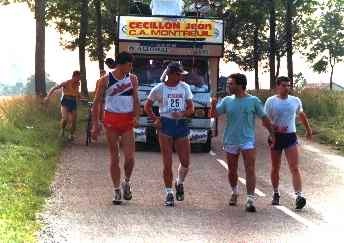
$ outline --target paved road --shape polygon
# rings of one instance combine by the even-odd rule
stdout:
[[[230,191],[227,181],[226,170],[223,161],[225,157],[221,149],[220,138],[215,139],[212,152],[208,154],[200,153],[192,153],[192,168],[185,184],[186,193],[184,202],[178,202],[174,208],[167,208],[163,206],[164,195],[163,191],[161,158],[159,152],[147,151],[139,151],[133,176],[133,200],[120,206],[111,205],[112,188],[108,171],[108,153],[103,141],[86,148],[80,140],[66,148],[62,155],[53,187],[53,195],[41,217],[45,225],[40,234],[40,242],[241,242],[303,242],[307,240],[313,242],[320,242],[328,240],[341,242],[340,236],[344,201],[344,159],[323,146],[301,141],[302,160],[301,165],[305,179],[304,188],[309,204],[302,212],[295,212],[290,175],[285,164],[282,166],[281,179],[282,206],[276,207],[271,206],[271,188],[269,180],[269,162],[268,151],[265,143],[266,134],[258,123],[257,127],[258,147],[257,174],[257,213],[253,214],[244,212],[245,191],[243,178],[240,185],[241,195],[237,208],[228,206]],[[244,178],[243,167],[241,162],[239,177]],[[175,171],[178,163],[174,163]]]

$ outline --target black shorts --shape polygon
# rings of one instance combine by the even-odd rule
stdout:
[[[287,149],[293,146],[298,144],[297,136],[296,133],[277,133],[275,134],[276,140],[276,142],[272,150],[277,150],[281,151],[285,149]]]
[[[70,112],[75,111],[77,109],[77,105],[76,98],[67,96],[69,97],[64,96],[61,101],[61,106],[66,107],[67,111]]]

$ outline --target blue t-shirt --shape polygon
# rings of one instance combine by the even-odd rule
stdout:
[[[264,111],[263,105],[259,98],[250,95],[240,98],[234,96],[228,96],[222,99],[222,101],[217,105],[216,109],[218,114],[226,114],[226,123],[224,137],[224,145],[242,145],[251,142],[255,143],[255,120],[256,116],[262,118],[266,116],[266,114]]]

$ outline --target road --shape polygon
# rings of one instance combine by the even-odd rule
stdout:
[[[322,242],[331,238],[331,242],[340,242],[342,218],[344,214],[344,158],[337,155],[327,147],[301,140],[301,165],[304,181],[304,191],[308,201],[307,207],[300,212],[294,211],[294,201],[290,175],[285,162],[281,169],[281,206],[274,207],[270,205],[272,191],[269,178],[269,159],[266,141],[267,134],[257,122],[257,214],[244,212],[245,194],[243,166],[240,162],[240,189],[241,193],[238,207],[228,207],[230,192],[226,174],[225,156],[221,148],[221,138],[214,139],[213,148],[209,154],[201,153],[193,153],[191,170],[185,182],[185,201],[176,203],[175,208],[167,208],[163,206],[164,195],[163,190],[161,156],[159,152],[149,151],[137,151],[136,156],[136,166],[132,177],[133,191],[133,200],[118,206],[111,205],[112,188],[108,170],[109,157],[105,142],[99,142],[88,147],[83,145],[82,138],[66,148],[61,157],[53,187],[53,194],[40,217],[45,225],[39,236],[39,242],[189,242],[306,242]],[[175,155],[174,171],[176,174],[178,163]]]

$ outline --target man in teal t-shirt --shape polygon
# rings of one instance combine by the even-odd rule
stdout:
[[[227,154],[228,172],[229,183],[230,183],[233,192],[229,204],[233,206],[237,204],[238,192],[238,188],[237,184],[238,180],[238,176],[237,171],[240,152],[242,153],[246,172],[246,178],[247,200],[245,207],[246,211],[251,212],[257,211],[254,205],[255,195],[254,196],[256,182],[255,167],[256,154],[255,143],[255,120],[257,116],[262,119],[264,125],[270,132],[271,139],[274,141],[273,129],[270,121],[265,112],[261,101],[257,97],[247,94],[246,91],[247,80],[245,75],[237,73],[229,76],[228,81],[229,90],[232,96],[225,96],[218,105],[216,97],[212,99],[211,110],[211,116],[226,115],[226,123],[224,137],[224,149]]]

